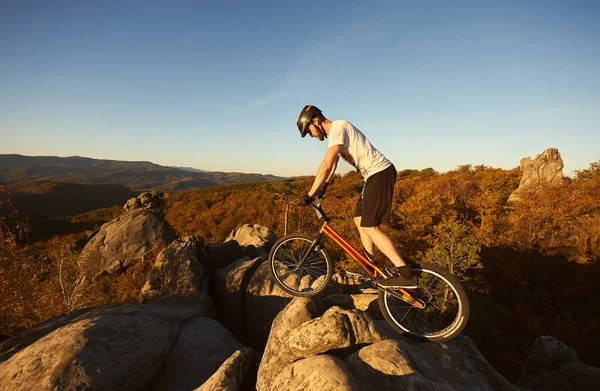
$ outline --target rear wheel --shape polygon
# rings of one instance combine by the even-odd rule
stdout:
[[[325,289],[331,280],[333,272],[333,264],[331,258],[326,249],[319,245],[308,254],[307,253],[310,249],[315,239],[307,235],[299,234],[292,234],[279,239],[273,246],[270,252],[269,259],[271,271],[276,283],[285,291],[290,294],[296,296],[310,296],[317,295]],[[306,254],[306,259],[302,265],[299,264]]]
[[[412,271],[418,278],[418,289],[405,289],[411,296],[423,302],[425,306],[421,309],[409,304],[402,300],[392,291],[380,290],[378,299],[379,307],[387,322],[399,333],[408,333],[415,336],[438,342],[446,341],[458,335],[465,328],[469,315],[470,309],[466,292],[456,277],[452,275],[438,265],[427,263],[413,265]]]

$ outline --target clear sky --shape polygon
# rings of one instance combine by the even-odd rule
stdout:
[[[255,172],[285,176],[314,175],[328,145],[315,139],[301,139],[294,122],[305,103],[318,106],[329,119],[347,119],[363,131],[376,147],[395,163],[398,170],[428,168],[445,172],[465,163],[510,169],[519,166],[520,158],[536,155],[551,147],[560,149],[567,175],[600,159],[600,1],[508,0],[318,1],[82,0],[0,0],[0,153],[53,156],[82,156],[115,160],[148,161],[163,165],[187,166],[214,171]],[[351,170],[343,162],[338,172]]]

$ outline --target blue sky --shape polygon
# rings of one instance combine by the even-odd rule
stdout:
[[[366,2],[362,1],[146,1],[128,0],[52,1],[0,0],[0,152],[30,155],[77,156],[130,161],[150,161],[161,165],[188,166],[215,171],[255,172],[285,176],[314,175],[328,145],[313,139],[301,139],[294,123],[304,104],[316,104],[329,119],[345,119],[354,123],[400,170],[431,167],[443,173],[465,163],[510,169],[519,165],[521,157],[534,156],[553,146],[561,151],[567,175],[600,159],[600,1],[435,1],[431,0]],[[339,172],[351,169],[342,163]]]

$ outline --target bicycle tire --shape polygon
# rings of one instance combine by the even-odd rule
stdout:
[[[393,296],[389,291],[379,289],[378,303],[383,316],[391,327],[400,334],[407,333],[418,338],[424,338],[431,341],[438,342],[448,341],[462,332],[469,318],[470,308],[469,302],[465,291],[457,278],[438,265],[424,262],[412,266],[413,274],[417,275],[419,287],[415,289],[405,289],[413,296],[425,302],[425,309],[419,309]]]
[[[297,268],[299,262],[314,240],[314,238],[304,234],[294,233],[281,238],[273,245],[269,255],[270,270],[273,277],[278,286],[291,295],[308,297],[316,295],[322,292],[329,284],[333,274],[333,263],[331,257],[325,248],[321,245],[316,249],[315,254],[307,258],[301,269]]]

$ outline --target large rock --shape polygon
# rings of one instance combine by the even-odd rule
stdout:
[[[517,384],[532,390],[543,390],[552,391],[556,390],[591,391],[600,389],[600,369],[582,364],[573,349],[554,338],[549,336],[542,336],[537,338],[524,366],[524,371]]]
[[[370,344],[388,338],[387,333],[376,323],[362,312],[358,311],[350,311],[335,307],[330,308],[323,314],[319,316],[319,311],[320,304],[313,299],[297,297],[275,318],[259,369],[257,384],[257,390],[275,390],[274,382],[284,368],[298,360],[324,353],[334,351],[340,352],[347,348]],[[279,378],[278,383],[287,382]]]
[[[245,294],[246,301],[248,344],[255,348],[260,348],[264,346],[269,336],[269,332],[274,319],[279,313],[292,300],[292,296],[281,289],[275,282],[271,274],[269,262],[263,262],[254,273],[251,279]]]
[[[152,390],[157,391],[163,391],[192,390],[198,388],[217,372],[224,362],[237,351],[244,348],[225,327],[215,320],[207,317],[195,317],[183,323],[176,342],[170,351],[168,356],[163,363],[160,376],[156,379],[156,383]]]
[[[239,243],[233,240],[230,240],[223,243],[211,243],[206,246],[200,257],[200,262],[210,275],[217,269],[225,267],[231,263],[243,257],[243,250],[240,246]]]
[[[125,213],[110,222],[105,224],[97,231],[89,237],[81,253],[81,258],[85,265],[88,277],[93,277],[104,272],[119,274],[129,267],[141,261],[146,254],[158,248],[164,247],[176,239],[176,234],[160,213],[154,213],[148,209],[138,208]]]
[[[203,385],[221,368],[227,373],[234,373],[239,383],[255,375],[250,371],[253,353],[238,342],[228,330],[216,320],[198,315],[193,306],[175,306],[164,304],[115,304],[94,309],[75,312],[59,318],[55,318],[0,344],[0,390],[54,390],[58,389],[81,390],[91,389],[108,390],[193,390]],[[243,351],[243,357],[230,362],[228,369],[222,367],[237,351]]]
[[[412,341],[403,337],[382,341],[366,347],[347,358],[346,362],[350,371],[362,388],[371,387],[375,389],[438,390],[517,390],[521,388],[511,384],[492,368],[468,337],[460,336],[445,344]]]
[[[130,198],[124,206],[124,210],[130,210],[138,208],[144,208],[159,211],[164,201],[168,196],[164,193],[159,193],[145,192],[134,198]]]
[[[319,355],[296,361],[282,370],[275,378],[271,385],[271,389],[276,390],[292,390],[297,391],[308,390],[331,391],[346,391],[361,390],[353,380],[345,364],[341,359],[328,355]]]
[[[235,335],[237,339],[243,342],[247,341],[246,327],[247,322],[246,298],[245,293],[252,277],[257,268],[265,260],[261,258],[251,259],[245,257],[232,263],[224,268],[217,270],[214,276],[213,292],[213,296],[217,309],[218,315],[218,319]]]
[[[244,250],[244,254],[250,258],[259,257],[267,258],[271,247],[277,240],[275,233],[266,227],[258,225],[246,224],[233,230],[225,241],[233,240],[239,243],[239,244]]]
[[[142,301],[147,302],[162,300],[182,301],[188,303],[193,303],[197,306],[200,313],[210,316],[215,316],[215,309],[209,295],[209,280],[198,260],[198,255],[204,246],[204,239],[197,236],[192,236],[175,240],[159,254],[151,270],[147,281],[141,291]]]
[[[517,189],[510,196],[508,200],[510,202],[520,201],[520,194],[544,183],[555,184],[559,184],[563,182],[564,176],[562,171],[564,164],[558,150],[554,148],[546,149],[542,154],[537,155],[534,160],[529,157],[521,159],[521,167],[523,172],[523,176]]]
[[[144,389],[151,381],[163,360],[176,340],[180,323],[194,314],[192,310],[183,308],[175,309],[158,305],[130,304],[116,304],[94,309],[77,312],[45,322],[22,334],[2,343],[0,349],[2,360],[0,367],[0,390],[106,389],[133,390]]]
[[[250,348],[244,348],[233,353],[209,379],[200,387],[195,391],[236,391],[248,384],[246,375],[254,362],[254,350]]]

